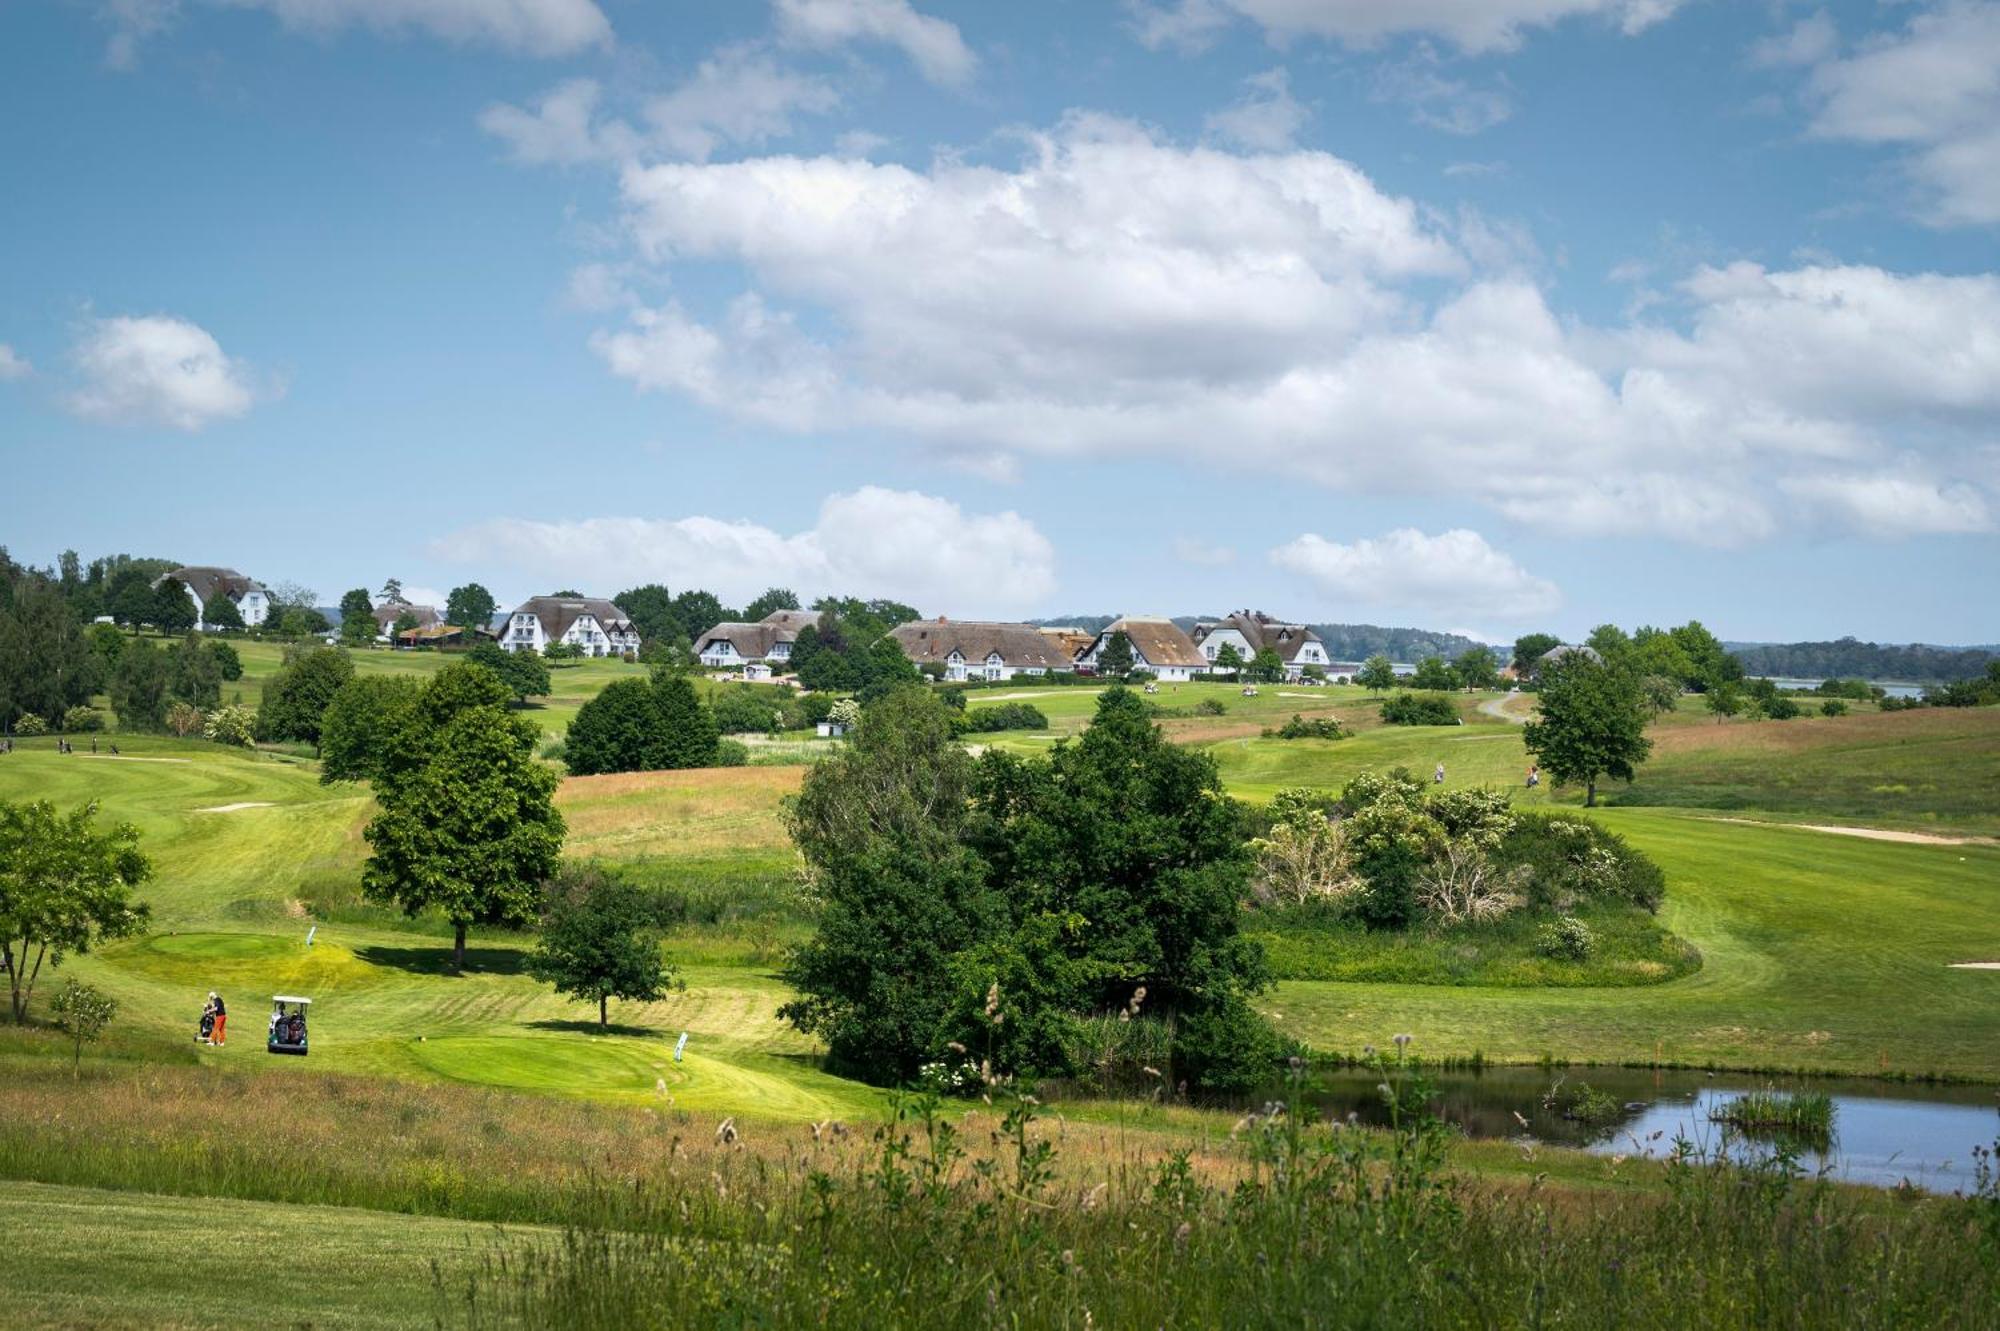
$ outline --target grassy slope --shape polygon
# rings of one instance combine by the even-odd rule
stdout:
[[[9,1326],[175,1328],[294,1325],[330,1328],[366,1328],[429,1325],[438,1302],[432,1262],[447,1283],[479,1266],[503,1232],[489,1225],[343,1208],[105,1192],[95,1189],[0,1181],[0,1212],[8,1255],[5,1321]]]

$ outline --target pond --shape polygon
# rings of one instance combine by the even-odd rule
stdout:
[[[1666,1157],[1680,1135],[1708,1153],[1727,1142],[1732,1155],[1771,1150],[1771,1140],[1728,1131],[1709,1116],[1738,1094],[1764,1089],[1817,1091],[1830,1095],[1835,1106],[1832,1143],[1824,1152],[1801,1146],[1799,1162],[1810,1173],[1825,1166],[1833,1178],[1888,1187],[1905,1182],[1940,1193],[1973,1187],[1973,1149],[2000,1141],[2000,1091],[1984,1086],[1931,1086],[1858,1079],[1778,1080],[1733,1074],[1595,1067],[1562,1069],[1506,1068],[1432,1074],[1440,1090],[1434,1106],[1444,1119],[1476,1138],[1525,1138],[1605,1155]],[[1352,1111],[1364,1122],[1385,1122],[1375,1076],[1357,1069],[1316,1074],[1305,1097],[1325,1115],[1343,1118]],[[1559,1076],[1572,1089],[1583,1083],[1610,1096],[1620,1106],[1614,1118],[1599,1124],[1574,1123],[1543,1107],[1542,1099]]]
[[[1925,686],[1913,683],[1869,681],[1876,687],[1881,688],[1888,697],[1901,698],[1921,698]],[[1815,678],[1771,677],[1771,682],[1782,690],[1812,691],[1817,689],[1823,680]]]

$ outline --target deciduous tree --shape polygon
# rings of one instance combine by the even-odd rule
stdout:
[[[639,888],[607,871],[594,867],[569,874],[551,885],[538,944],[525,960],[527,973],[561,993],[598,1004],[600,1028],[608,1025],[608,999],[640,1002],[655,1001],[684,986],[662,955],[662,935],[651,900]]]
[[[1653,747],[1644,733],[1648,710],[1638,682],[1627,670],[1594,660],[1586,653],[1574,652],[1545,667],[1541,673],[1537,719],[1523,727],[1526,747],[1559,784],[1580,783],[1586,787],[1586,806],[1594,806],[1597,782],[1608,776],[1630,782]]]
[[[92,802],[61,815],[49,800],[26,803],[0,802],[0,955],[4,955],[14,1019],[24,1023],[34,987],[44,963],[54,970],[73,953],[87,953],[95,943],[139,933],[148,918],[147,906],[131,901],[131,890],[150,876],[152,867],[138,848],[138,831],[128,823],[100,831],[94,822],[98,806]]]
[[[444,612],[445,622],[463,628],[469,636],[476,630],[488,630],[497,607],[493,596],[482,584],[471,582],[452,589],[448,596]]]
[[[1396,679],[1393,665],[1387,656],[1378,654],[1368,658],[1354,676],[1355,682],[1373,693],[1379,694],[1394,686]]]

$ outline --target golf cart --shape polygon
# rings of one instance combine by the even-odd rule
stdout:
[[[302,997],[278,995],[273,998],[273,1009],[267,1039],[267,1053],[306,1056],[308,1052],[307,1012],[312,1000]]]

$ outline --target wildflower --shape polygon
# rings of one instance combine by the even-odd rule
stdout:
[[[727,1145],[735,1143],[738,1137],[738,1133],[732,1116],[722,1121],[716,1132],[716,1139],[719,1144]]]
[[[1393,1041],[1398,1048],[1399,1054],[1404,1051],[1411,1042],[1413,1038],[1410,1034],[1398,1034],[1393,1037]]]
[[[1124,1011],[1125,1019],[1129,1019],[1138,1015],[1141,1007],[1147,995],[1147,987],[1143,984],[1136,987],[1134,992]]]
[[[1530,1128],[1530,1122],[1522,1114],[1517,1111],[1511,1111],[1513,1117],[1522,1129],[1526,1130]]]
[[[956,1053],[962,1056],[968,1052],[966,1046],[959,1042],[955,1041],[948,1042],[947,1048]]]
[[[1158,1069],[1150,1066],[1145,1066],[1141,1068],[1142,1073],[1155,1079],[1159,1079],[1163,1076]]]
[[[1000,989],[996,978],[990,985],[985,999],[985,1013],[991,1024],[997,1027],[1003,1023],[1004,1017],[999,1008],[1000,1000]]]
[[[1191,1221],[1184,1221],[1177,1228],[1174,1235],[1174,1245],[1177,1254],[1184,1253],[1193,1229]]]
[[[1094,1210],[1108,1189],[1108,1182],[1100,1182],[1086,1193],[1082,1200],[1081,1209],[1087,1212]]]

